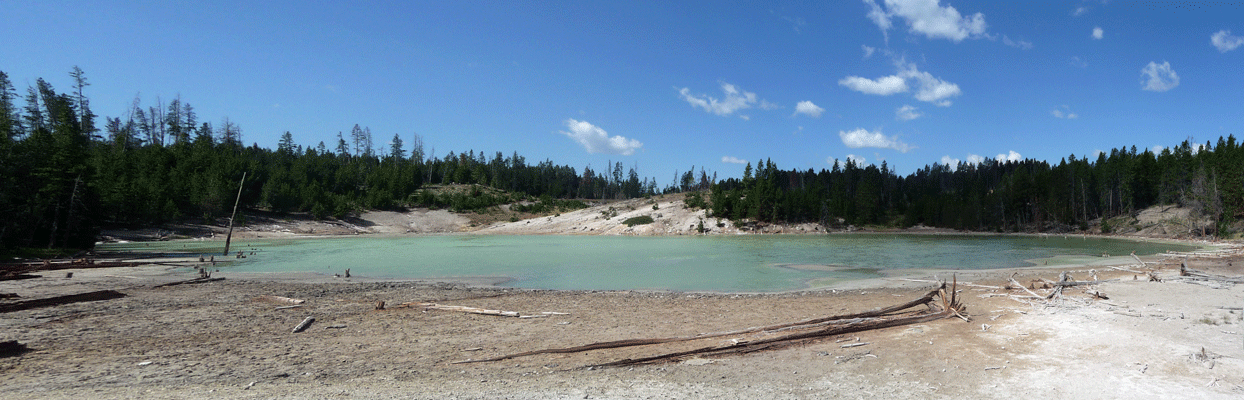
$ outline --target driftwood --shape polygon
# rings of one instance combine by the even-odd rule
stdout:
[[[594,350],[690,341],[751,333],[802,330],[802,332],[755,341],[734,341],[729,345],[698,348],[689,351],[661,354],[649,357],[622,360],[590,367],[612,367],[675,361],[689,355],[716,356],[731,354],[743,354],[798,345],[832,336],[925,322],[952,317],[967,318],[961,314],[965,307],[957,301],[954,285],[948,292],[944,282],[940,287],[911,302],[866,312],[828,317],[713,334],[665,338],[633,339],[594,343],[575,347],[546,349],[512,354],[488,359],[460,361],[453,364],[500,361],[529,355],[572,353]],[[925,304],[930,310],[893,315],[897,312]],[[935,301],[935,297],[941,297],[940,305]]]
[[[17,311],[81,302],[108,300],[125,297],[125,294],[112,290],[104,290],[98,291],[40,299],[29,300],[4,304],[0,304],[0,313]]]
[[[473,307],[462,306],[442,305],[434,303],[419,303],[414,305],[417,306],[422,307],[426,310],[431,310],[452,311],[477,314],[510,317],[519,317],[521,313],[513,311],[507,311],[486,309]]]
[[[188,280],[172,282],[153,286],[153,288],[156,288],[172,286],[187,284],[196,284],[212,282],[226,280],[222,276],[217,278],[197,278]]]
[[[306,317],[305,319],[293,328],[292,333],[297,333],[301,332],[305,330],[315,321],[315,317]]]
[[[297,299],[285,297],[268,295],[263,295],[256,298],[255,300],[273,303],[282,304],[289,304],[296,305],[305,303],[305,300],[301,299]]]
[[[1187,269],[1186,264],[1181,263],[1180,270],[1180,276],[1190,279],[1201,280],[1207,280],[1231,283],[1244,283],[1244,277],[1233,277],[1206,273],[1206,272],[1188,268]]]
[[[0,274],[0,281],[30,279],[39,278],[43,277],[40,275],[36,275],[11,271],[6,271]]]

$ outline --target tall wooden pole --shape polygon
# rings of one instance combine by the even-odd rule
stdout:
[[[223,254],[227,256],[229,253],[229,251],[234,222],[243,187],[246,175],[245,171],[239,184],[239,188],[237,197],[233,211],[230,218],[229,227],[226,239],[226,242]]]

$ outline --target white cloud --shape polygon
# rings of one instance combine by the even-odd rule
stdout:
[[[839,81],[839,84],[853,90],[867,94],[880,95],[884,96],[908,91],[905,79],[897,75],[892,75],[879,78],[874,80],[856,76],[849,76]]]
[[[1070,107],[1066,105],[1062,105],[1052,109],[1051,114],[1055,117],[1061,119],[1074,119],[1079,118],[1077,114],[1070,112]]]
[[[1017,162],[1023,160],[1022,156],[1018,153],[1012,150],[1005,154],[998,154],[995,158],[999,163],[1012,162]]]
[[[899,71],[894,75],[871,79],[855,76],[849,76],[840,80],[839,84],[848,88],[862,93],[885,96],[909,91],[909,81],[917,88],[914,97],[919,100],[929,102],[939,106],[948,106],[952,103],[947,98],[960,95],[961,91],[957,85],[937,78],[930,73],[918,70],[914,64],[905,64],[901,60],[897,62]]]
[[[1244,37],[1240,36],[1232,36],[1230,30],[1221,30],[1211,36],[1211,44],[1223,53],[1233,50],[1244,44]]]
[[[1169,61],[1159,65],[1154,62],[1150,62],[1147,66],[1142,69],[1141,73],[1143,77],[1141,82],[1143,86],[1141,90],[1160,92],[1164,92],[1173,89],[1179,85],[1179,77],[1171,67]]]
[[[863,59],[867,59],[871,57],[874,53],[876,50],[875,48],[867,46],[868,45],[862,45],[862,49],[864,53],[863,58]]]
[[[849,154],[845,156],[847,159],[852,161],[857,165],[862,165],[866,163],[866,158],[852,154]]]
[[[867,16],[880,28],[888,41],[888,31],[892,26],[891,17],[899,17],[906,21],[911,32],[922,34],[931,39],[946,39],[957,42],[969,37],[983,37],[987,26],[983,14],[979,12],[969,16],[963,16],[952,6],[941,7],[938,0],[884,0],[885,8],[881,7],[873,0],[863,0],[870,7]]]
[[[1079,6],[1081,7],[1078,7],[1073,11],[1071,15],[1074,16],[1080,16],[1084,14],[1088,11],[1088,8],[1083,6]]]
[[[953,170],[957,170],[958,166],[961,162],[961,160],[957,158],[953,158],[948,155],[946,155],[941,158],[941,163],[948,166]],[[981,155],[969,154],[966,158],[966,163],[970,164],[979,165],[987,159]],[[1018,157],[1018,153],[1010,152],[1013,154]]]
[[[1151,151],[1155,154],[1161,154],[1161,153],[1165,148],[1165,147],[1160,145],[1156,145],[1151,148]]]
[[[630,155],[643,146],[641,142],[621,136],[610,137],[606,131],[585,121],[580,121],[572,119],[568,119],[564,122],[569,130],[559,132],[580,144],[590,153],[602,153],[609,154]]]
[[[801,114],[805,114],[815,118],[819,118],[825,110],[810,101],[802,101],[797,103],[795,113],[794,115]]]
[[[878,131],[872,132],[862,128],[858,128],[850,132],[844,131],[840,131],[839,136],[843,143],[850,148],[861,148],[865,147],[876,148],[886,148],[896,150],[905,153],[915,147],[897,140],[897,137],[888,137]]]
[[[952,171],[957,169],[958,165],[961,161],[960,159],[952,158],[948,155],[944,155],[941,159],[941,163],[950,167]]]
[[[724,163],[740,164],[744,164],[748,163],[748,161],[734,157],[728,156],[723,156],[721,160]]]
[[[948,106],[952,103],[945,98],[957,96],[962,93],[957,85],[936,78],[928,72],[918,71],[912,63],[902,74],[919,82],[919,88],[915,95],[915,99],[923,101],[930,102],[943,107]]]
[[[917,119],[924,114],[917,112],[917,108],[909,105],[904,105],[896,110],[896,119],[906,121]]]
[[[1027,50],[1033,47],[1032,43],[1027,41],[1021,40],[1013,41],[1007,36],[1003,34],[1002,40],[1005,45],[1022,49]]]
[[[1082,58],[1078,56],[1072,56],[1069,62],[1070,65],[1079,68],[1086,68],[1088,65],[1087,61]]]
[[[694,107],[702,108],[706,111],[721,116],[727,116],[737,111],[750,108],[757,104],[763,109],[777,108],[778,106],[763,100],[759,100],[755,93],[743,91],[733,84],[722,82],[721,89],[725,95],[725,99],[719,99],[706,95],[693,95],[688,88],[680,88],[679,93],[682,98]]]
[[[1092,36],[1095,40],[1099,40],[1104,38],[1104,33],[1103,29],[1099,27],[1095,27],[1092,32]]]

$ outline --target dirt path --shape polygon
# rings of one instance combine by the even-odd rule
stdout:
[[[17,340],[34,350],[19,356],[0,358],[0,389],[7,398],[327,398],[830,398],[1007,398],[1036,393],[1055,398],[1239,398],[1244,392],[1244,333],[1238,308],[1244,304],[1244,286],[1211,287],[1176,281],[1152,282],[1129,273],[1095,271],[1100,279],[1122,279],[1093,287],[1110,297],[1101,301],[1072,288],[1061,302],[1016,299],[1023,292],[966,285],[960,293],[974,321],[951,319],[830,338],[781,350],[629,368],[584,369],[588,365],[730,342],[733,336],[685,343],[524,357],[493,363],[457,364],[453,362],[533,350],[625,339],[696,335],[861,311],[901,303],[921,296],[931,284],[892,279],[882,287],[775,294],[716,294],[620,291],[548,291],[470,287],[459,284],[420,282],[365,282],[311,283],[225,275],[226,281],[154,289],[154,284],[193,277],[161,267],[77,270],[73,278],[56,277],[0,282],[0,291],[32,298],[105,289],[121,290],[127,298],[6,313],[0,320],[0,341]],[[567,314],[524,319],[392,306],[413,301],[517,311],[527,316],[553,311]],[[1244,274],[1236,256],[1195,260],[1189,266],[1219,273]],[[1010,271],[960,273],[959,281],[1000,287]],[[307,300],[298,309],[256,299],[264,294]],[[1057,271],[1023,270],[1018,280],[1056,279]],[[306,332],[294,334],[290,329],[309,315],[317,319]],[[1177,264],[1168,261],[1161,274],[1174,276]],[[1089,280],[1090,270],[1071,270],[1073,277]],[[386,311],[374,310],[378,299],[390,305]]]

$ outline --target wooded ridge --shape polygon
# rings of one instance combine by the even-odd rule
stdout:
[[[358,210],[427,207],[466,211],[523,201],[552,209],[575,208],[578,199],[622,199],[689,190],[688,206],[709,208],[713,217],[756,222],[817,222],[830,227],[857,225],[906,226],[918,225],[982,231],[1085,230],[1093,223],[1161,204],[1176,204],[1194,211],[1188,229],[1202,235],[1222,235],[1237,231],[1244,209],[1244,151],[1233,135],[1202,144],[1188,142],[1156,152],[1130,147],[1100,153],[1095,160],[1070,156],[1056,164],[1035,160],[930,165],[903,177],[885,165],[858,165],[851,161],[820,170],[781,170],[767,159],[748,166],[742,178],[722,179],[693,167],[664,188],[617,162],[600,171],[577,169],[547,160],[532,164],[516,153],[452,152],[440,157],[425,152],[421,137],[411,136],[409,146],[396,133],[385,152],[374,148],[370,129],[357,125],[331,145],[300,146],[287,131],[275,150],[243,145],[242,128],[225,117],[217,125],[199,120],[192,105],[179,99],[145,108],[137,98],[125,117],[104,117],[101,130],[83,89],[89,85],[82,70],[75,67],[71,73],[74,85],[68,93],[57,92],[42,78],[26,90],[24,108],[7,74],[0,70],[0,215],[0,248],[90,248],[102,225],[147,225],[189,220],[215,224],[227,217],[243,174],[248,174],[241,191],[240,207],[281,212],[307,212],[318,218],[340,218]],[[473,184],[473,190],[437,192],[423,189],[438,184]]]

